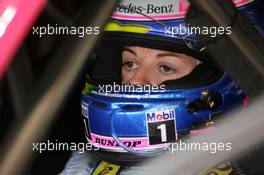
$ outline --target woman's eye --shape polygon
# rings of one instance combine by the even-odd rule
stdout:
[[[123,67],[124,67],[130,70],[135,69],[138,67],[136,63],[131,61],[127,61],[123,63]]]
[[[175,69],[165,65],[160,66],[159,68],[162,73],[174,73],[176,70]]]

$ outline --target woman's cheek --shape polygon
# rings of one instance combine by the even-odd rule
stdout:
[[[163,77],[163,82],[169,80],[173,80],[181,78],[181,74],[180,76],[179,72],[175,73],[168,74],[164,76]]]
[[[155,82],[160,82],[158,84],[164,83],[163,82],[168,80],[171,79],[171,76],[165,74],[161,72],[157,72],[159,73],[153,74],[153,77],[155,77]]]
[[[123,69],[122,70],[122,82],[126,84],[128,81],[129,83],[129,79],[130,81],[133,77],[134,72],[133,74],[134,71],[130,71]]]

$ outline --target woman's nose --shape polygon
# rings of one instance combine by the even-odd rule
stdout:
[[[138,69],[132,77],[127,83],[133,85],[154,85],[152,81],[154,77],[153,78],[153,74],[152,76],[149,71],[145,69]]]

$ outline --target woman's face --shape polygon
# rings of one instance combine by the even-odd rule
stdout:
[[[190,73],[194,68],[197,64],[197,61],[192,57],[186,55],[173,52],[166,51],[135,46],[131,46],[129,47],[125,47],[122,53],[122,80],[124,84],[139,85],[159,85],[168,80],[178,79]]]

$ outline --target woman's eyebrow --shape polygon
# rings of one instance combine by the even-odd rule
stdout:
[[[180,56],[180,54],[168,52],[164,53],[160,53],[155,56],[158,58],[160,58],[169,56],[173,56],[179,58]]]
[[[124,51],[130,52],[131,53],[136,56],[137,56],[136,52],[126,47],[124,47],[123,50]]]

